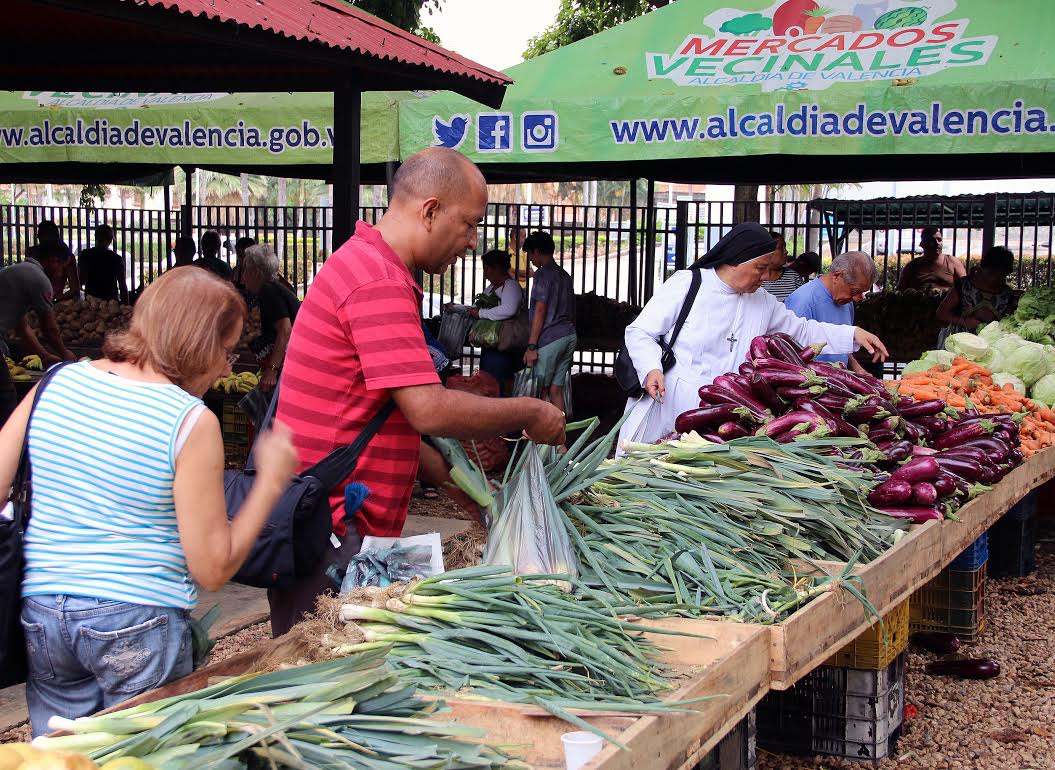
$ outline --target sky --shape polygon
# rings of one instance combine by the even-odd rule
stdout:
[[[441,11],[430,16],[426,13],[421,20],[436,31],[445,47],[493,69],[503,70],[520,62],[528,41],[552,23],[559,7],[559,0],[444,0]]]

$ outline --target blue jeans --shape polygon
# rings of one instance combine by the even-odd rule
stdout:
[[[193,655],[188,612],[182,609],[139,605],[87,597],[60,595],[41,595],[24,597],[21,618],[26,641],[29,673],[26,686],[26,696],[34,736],[48,732],[47,722],[52,715],[73,718],[89,715],[170,681],[190,674],[193,668]]]

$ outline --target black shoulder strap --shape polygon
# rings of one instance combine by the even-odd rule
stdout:
[[[29,506],[25,504],[28,500],[31,471],[28,449],[30,421],[45,388],[57,372],[66,366],[69,362],[64,362],[56,365],[45,372],[35,389],[29,416],[27,420],[24,438],[19,461],[12,487],[11,497],[14,509],[15,522],[24,528],[28,520]]]
[[[395,401],[390,399],[371,419],[351,444],[336,449],[313,466],[300,474],[302,476],[316,477],[326,489],[333,489],[355,470],[359,457],[368,444],[379,431],[396,406]]]
[[[699,290],[702,280],[701,274],[699,269],[690,269],[692,274],[690,287],[679,313],[667,345],[669,349],[673,348],[682,328],[686,322],[688,316]]]
[[[379,431],[396,406],[394,400],[390,399],[370,420],[353,442],[349,445],[337,448],[317,463],[304,471],[299,475],[315,477],[328,489],[332,489],[354,471],[361,453]],[[275,388],[267,411],[260,425],[261,432],[272,425],[277,409],[280,382]],[[252,452],[245,468],[252,469]]]

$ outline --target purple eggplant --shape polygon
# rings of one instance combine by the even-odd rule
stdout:
[[[755,372],[750,379],[751,391],[757,400],[776,414],[783,411],[786,407],[775,389],[762,377]]]
[[[964,444],[972,439],[988,436],[995,430],[995,423],[987,420],[977,420],[958,424],[947,431],[937,438],[934,443],[935,448],[944,449]]]
[[[904,437],[908,440],[916,443],[928,437],[930,433],[912,422],[907,420],[902,419],[901,426]]]
[[[942,499],[949,497],[955,494],[957,490],[957,486],[953,478],[947,474],[940,474],[931,482],[935,489],[939,498]]]
[[[720,425],[717,432],[719,436],[726,440],[730,440],[743,437],[749,435],[749,431],[739,422],[733,421],[729,421]]]
[[[805,397],[801,397],[794,402],[794,408],[812,412],[824,418],[835,436],[860,438],[862,432],[845,420],[837,413],[833,413],[816,400]]]
[[[912,501],[914,505],[921,506],[932,506],[938,501],[938,495],[936,487],[932,483],[923,481],[912,485]]]
[[[846,397],[835,395],[830,392],[817,398],[818,402],[826,408],[834,412],[841,413],[851,399]]]
[[[760,359],[765,359],[769,357],[769,352],[767,340],[766,336],[757,336],[751,341],[749,351],[749,358],[753,361]]]
[[[974,439],[958,448],[973,448],[978,449],[986,453],[994,463],[1000,463],[1005,461],[1009,457],[1012,447],[1005,441],[991,437],[988,438]]]
[[[799,364],[803,363],[801,358],[800,347],[789,343],[784,339],[773,334],[768,340],[767,344],[771,357],[786,361],[790,363]]]
[[[910,638],[911,643],[929,652],[939,655],[948,655],[958,652],[961,645],[960,640],[952,634],[937,632],[918,632],[912,634]]]
[[[804,397],[808,398],[812,396],[809,388],[805,387],[780,386],[775,388],[777,393],[782,399],[792,402]]]
[[[800,358],[804,363],[808,363],[814,360],[821,352],[825,346],[825,343],[814,343],[803,348],[800,353]]]
[[[752,363],[748,362],[745,362],[740,364],[738,368],[738,373],[750,379],[755,375],[755,369]]]
[[[1009,454],[1009,459],[1016,465],[1021,464],[1024,460],[1024,456],[1019,448],[1012,448]]]
[[[892,442],[879,447],[888,460],[894,462],[900,462],[910,457],[912,452],[912,446],[911,442],[902,440]]]
[[[897,441],[899,437],[892,431],[873,427],[868,432],[868,439],[877,445]]]
[[[1000,675],[1001,671],[1000,666],[996,661],[989,659],[948,659],[933,661],[927,664],[926,669],[928,674],[940,676],[951,676],[964,679],[984,680],[994,678]]]
[[[848,370],[823,363],[814,361],[809,364],[810,368],[819,375],[826,379],[832,379],[850,391],[864,395],[869,394],[888,396],[888,392],[881,382],[870,376],[858,375]]]
[[[909,502],[912,496],[912,484],[905,481],[889,480],[878,486],[869,493],[868,499],[871,504],[877,507],[883,507],[898,506]]]
[[[935,416],[929,417],[915,418],[913,421],[918,425],[928,430],[935,435],[939,435],[947,430],[950,426],[949,421],[941,417]]]
[[[899,410],[904,417],[911,419],[934,416],[942,412],[946,407],[946,402],[939,400],[928,400],[926,401],[913,401],[910,405],[906,406],[899,405]]]
[[[795,428],[796,426],[804,423],[818,427],[822,426],[827,427],[823,418],[810,412],[800,411],[793,411],[772,420],[758,430],[758,434],[773,437],[780,435]]]
[[[731,404],[744,407],[750,411],[751,418],[760,423],[766,419],[765,410],[756,409],[754,399],[746,399],[736,391],[732,391],[728,389],[713,385],[707,385],[700,388],[698,393],[702,402],[709,404]]]
[[[854,409],[845,414],[853,423],[870,422],[887,418],[890,413],[883,407],[876,404],[865,404]]]
[[[940,472],[941,468],[938,462],[932,457],[916,457],[894,471],[891,475],[891,480],[897,480],[906,481],[911,484],[933,481]]]
[[[716,433],[711,432],[701,434],[702,438],[713,443],[725,443],[724,439]]]
[[[725,388],[735,394],[741,399],[744,406],[747,406],[761,413],[766,411],[767,407],[755,398],[750,385],[749,381],[739,375],[723,375],[715,378],[713,385],[717,387]]]
[[[969,445],[963,445],[940,451],[940,456],[943,457],[961,459],[970,459],[982,465],[988,464],[990,461],[989,455],[983,449]]]
[[[944,513],[934,506],[888,506],[886,507],[880,507],[881,512],[889,516],[896,518],[912,520],[914,523],[921,524],[933,520],[942,520],[944,517]]]
[[[983,475],[983,468],[979,462],[965,458],[950,457],[939,455],[935,458],[943,470],[964,479],[969,482],[976,482],[980,480]]]
[[[937,451],[929,447],[917,445],[913,447],[912,453],[913,457],[929,457],[938,453]]]
[[[755,371],[781,371],[800,374],[810,377],[819,382],[820,378],[815,375],[808,366],[799,362],[794,363],[771,357],[754,360]]]
[[[725,422],[738,419],[742,413],[737,410],[742,408],[733,404],[721,404],[705,406],[687,411],[677,417],[675,423],[675,430],[682,433],[708,430]]]

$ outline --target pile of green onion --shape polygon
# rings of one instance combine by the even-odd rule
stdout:
[[[390,770],[401,768],[525,768],[501,749],[477,742],[485,736],[485,730],[457,724],[447,724],[427,718],[442,707],[442,702],[422,700],[384,664],[385,648],[330,661],[263,674],[233,678],[198,691],[101,715],[70,720],[54,716],[48,726],[72,734],[34,739],[38,748],[80,751],[99,763],[123,757],[138,757],[150,764],[172,770],[236,770],[247,766],[284,767],[308,770],[314,768]]]

